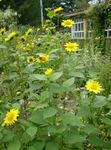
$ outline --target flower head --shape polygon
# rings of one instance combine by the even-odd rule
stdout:
[[[50,75],[52,74],[52,70],[53,69],[49,68],[45,71],[45,75],[49,76]]]
[[[85,86],[88,91],[96,93],[96,94],[101,92],[102,88],[102,87],[99,82],[91,80],[92,81],[88,81]]]
[[[6,31],[6,29],[5,28],[1,28],[0,31],[0,36],[2,36]]]
[[[72,52],[73,51],[77,51],[79,47],[79,44],[75,42],[73,43],[69,42],[64,45],[66,50],[67,51]]]
[[[5,42],[11,41],[14,37],[18,35],[18,33],[17,32],[13,32],[9,34],[8,37],[5,38]]]
[[[20,112],[19,111],[18,109],[12,109],[8,112],[7,113],[5,119],[4,117],[4,121],[2,125],[3,126],[7,125],[6,126],[12,125],[17,121],[17,117],[18,117]]]
[[[73,25],[74,23],[75,22],[70,19],[66,19],[68,20],[63,20],[61,24],[61,26],[71,28]]]
[[[64,9],[61,7],[57,7],[59,8],[54,9],[54,13],[56,13],[62,11]]]
[[[35,58],[32,56],[31,56],[27,58],[27,62],[30,64],[33,64],[31,63],[35,62]]]
[[[29,28],[25,34],[26,37],[33,32],[33,29],[31,28]]]
[[[48,61],[49,59],[49,55],[44,55],[42,56],[41,56],[37,58],[36,57],[36,62],[43,63]]]

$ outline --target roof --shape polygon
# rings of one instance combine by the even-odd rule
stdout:
[[[87,10],[76,10],[75,12],[71,13],[65,13],[64,15],[68,17],[71,17],[81,15],[85,15],[87,12]]]

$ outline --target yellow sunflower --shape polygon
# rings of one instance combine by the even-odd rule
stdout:
[[[88,81],[85,86],[88,91],[93,92],[96,94],[101,92],[102,91],[102,87],[100,83],[96,81],[90,80],[92,81]]]
[[[43,63],[48,61],[49,59],[49,55],[44,55],[42,56],[41,56],[37,58],[36,57],[36,62]]]
[[[61,26],[71,28],[73,26],[74,22],[73,20],[69,19],[65,20],[63,20],[61,24]]]
[[[45,71],[45,75],[50,76],[52,74],[52,70],[53,69],[49,68]]]
[[[12,109],[8,112],[7,113],[5,119],[4,117],[4,121],[2,125],[3,126],[7,126],[12,125],[17,121],[17,117],[18,117],[20,112],[19,111],[18,109]]]
[[[73,43],[69,42],[64,45],[66,50],[66,51],[70,52],[75,51],[77,51],[79,47],[79,44],[75,42]]]
[[[31,63],[35,62],[35,58],[32,56],[31,56],[27,58],[27,62],[30,64],[33,64]]]
[[[59,8],[54,9],[54,13],[56,13],[62,11],[64,9],[61,7],[57,7]]]

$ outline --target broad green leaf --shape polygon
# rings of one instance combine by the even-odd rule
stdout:
[[[56,72],[55,74],[54,72],[50,78],[51,81],[54,81],[60,78],[63,74],[62,72]]]
[[[4,142],[8,142],[14,139],[14,135],[15,136],[13,132],[6,130],[5,130],[3,134],[4,134],[3,139]]]
[[[41,100],[45,100],[49,98],[50,96],[49,91],[44,91],[42,92],[41,93]]]
[[[111,126],[111,119],[107,118],[104,118],[102,121],[106,124],[110,126]]]
[[[71,78],[67,80],[63,83],[63,87],[69,87],[73,85],[74,83],[74,78]]]
[[[47,77],[45,75],[41,74],[31,74],[28,79],[29,80],[33,81],[38,80],[42,81],[47,80]]]
[[[85,141],[85,137],[84,137],[81,135],[77,133],[71,133],[66,137],[68,138],[66,138],[68,143],[71,144],[83,143]]]
[[[82,125],[80,119],[80,117],[76,116],[75,115],[70,113],[67,113],[63,115],[62,119],[64,124],[67,124],[73,126],[78,126],[78,127]]]
[[[32,146],[28,146],[27,150],[36,150],[36,148]]]
[[[102,148],[104,144],[104,140],[103,142],[97,135],[90,135],[90,137],[88,139],[92,146],[99,147],[101,147]]]
[[[42,103],[38,104],[37,105],[35,109],[35,110],[45,108],[49,106],[48,103],[46,103],[40,104]]]
[[[45,150],[59,150],[59,145],[57,143],[53,142],[49,142],[45,144],[47,145],[46,146]]]
[[[35,150],[43,150],[43,149],[45,146],[45,142],[41,141],[38,141],[33,143],[33,148],[34,146]]]
[[[82,117],[87,117],[91,115],[90,108],[87,106],[81,106],[78,111],[77,116]]]
[[[24,132],[21,138],[21,142],[22,144],[26,144],[30,141],[32,140],[31,136],[25,132]]]
[[[94,102],[94,107],[98,108],[101,107],[105,106],[107,103],[106,98],[103,96],[96,96],[96,98]]]
[[[98,131],[99,130],[95,127],[93,127],[95,126],[91,124],[87,124],[84,128],[84,131],[88,134],[97,133]]]
[[[28,134],[32,137],[34,137],[36,135],[37,131],[37,127],[30,127],[26,130],[27,134]]]
[[[31,122],[38,124],[43,124],[44,122],[42,112],[33,112],[29,119]]]
[[[83,73],[82,72],[74,71],[72,72],[70,72],[69,75],[75,77],[81,78],[85,78]]]
[[[13,140],[13,141],[9,143],[8,148],[8,150],[20,150],[21,144],[19,140]]]
[[[56,115],[57,111],[57,109],[53,107],[48,107],[50,108],[46,108],[43,113],[43,117],[46,118],[52,117],[52,116]]]

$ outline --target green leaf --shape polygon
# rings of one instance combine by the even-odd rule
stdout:
[[[50,108],[46,108],[43,113],[43,116],[45,119],[53,116],[56,115],[57,111],[57,109],[53,107],[48,107]]]
[[[28,80],[34,81],[37,80],[43,81],[48,79],[47,78],[45,75],[41,74],[33,74],[29,76]]]
[[[49,91],[44,91],[42,92],[41,93],[41,100],[45,100],[49,98],[50,96]]]
[[[11,142],[10,143],[8,146],[8,150],[20,150],[21,144],[19,140],[14,140]]]
[[[97,133],[97,131],[98,131],[96,127],[93,127],[95,126],[91,124],[87,124],[84,128],[84,131],[88,134]]]
[[[106,98],[103,96],[96,96],[96,98],[94,102],[94,107],[99,108],[105,106],[107,103]]]
[[[72,72],[70,72],[69,75],[75,77],[81,78],[85,78],[83,73],[82,72],[74,71]]]
[[[0,135],[0,141],[3,137],[2,133],[1,132]]]
[[[72,133],[68,135],[66,139],[69,144],[73,144],[82,143],[85,141],[85,137],[84,137],[81,135],[77,133]]]
[[[28,134],[32,137],[34,137],[36,135],[37,131],[37,127],[30,127],[26,130],[27,134]]]
[[[38,141],[33,143],[33,148],[34,146],[35,150],[43,150],[43,149],[45,146],[45,142],[41,141]]]
[[[50,78],[51,81],[54,81],[60,78],[63,74],[62,72],[56,72],[55,74],[54,72]]]
[[[101,147],[102,148],[104,144],[104,140],[103,142],[97,135],[91,135],[89,138],[89,142],[90,142],[92,146]]]
[[[36,148],[32,146],[28,146],[27,149],[28,150],[36,150]]]
[[[80,117],[76,116],[75,115],[70,113],[67,113],[62,116],[63,123],[69,125],[74,126],[78,126],[78,127],[82,125],[80,119]]]
[[[46,145],[46,146],[45,150],[59,150],[59,145],[57,143],[53,142],[48,142]]]
[[[81,106],[78,111],[77,116],[82,117],[87,117],[91,115],[90,109],[89,106]]]
[[[33,112],[29,119],[31,122],[38,124],[44,124],[44,121],[42,112]]]
[[[69,87],[73,85],[74,83],[74,78],[71,78],[67,80],[63,83],[63,87]]]
[[[111,126],[111,119],[107,118],[104,118],[103,121],[104,123],[110,126]]]

